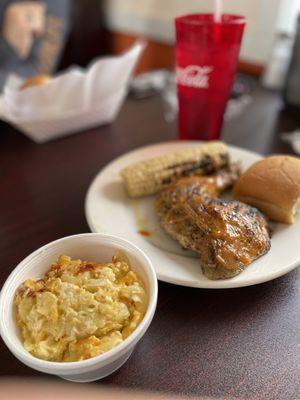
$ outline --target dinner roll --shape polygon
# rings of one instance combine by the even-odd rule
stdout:
[[[37,75],[28,79],[24,82],[22,84],[20,87],[20,90],[23,90],[33,86],[40,86],[48,83],[51,79],[52,78],[48,75]]]
[[[233,188],[233,197],[236,199],[256,207],[272,220],[290,224],[294,222],[294,217],[298,209],[300,209],[300,158],[288,156],[279,155],[268,157],[254,164],[243,174],[239,178]]]

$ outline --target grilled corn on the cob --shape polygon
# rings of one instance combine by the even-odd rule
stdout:
[[[216,141],[194,147],[188,147],[182,150],[171,152],[155,158],[139,162],[129,166],[121,171],[121,176],[125,184],[126,189],[130,197],[139,197],[154,194],[161,190],[163,186],[172,182],[184,176],[209,174],[229,164],[229,155],[227,146],[223,142]]]

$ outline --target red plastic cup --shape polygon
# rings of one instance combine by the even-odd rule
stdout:
[[[179,106],[179,139],[186,140],[211,140],[219,138],[222,126],[225,109],[231,90],[235,73],[245,22],[244,17],[233,15],[222,15],[222,20],[216,23],[212,14],[196,14],[176,18],[176,69]]]

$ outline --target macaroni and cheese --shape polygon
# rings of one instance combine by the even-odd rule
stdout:
[[[118,254],[108,263],[100,263],[89,261],[73,260],[67,256],[60,256],[58,260],[52,264],[42,280],[28,279],[19,287],[15,295],[16,315],[17,324],[20,327],[25,349],[35,356],[43,360],[71,362],[90,358],[101,354],[117,346],[132,333],[143,319],[147,306],[147,296],[143,282],[131,268],[125,255]]]

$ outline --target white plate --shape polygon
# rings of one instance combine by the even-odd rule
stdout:
[[[180,285],[203,288],[229,288],[247,286],[271,280],[289,272],[300,264],[300,218],[292,225],[272,224],[271,250],[266,254],[247,267],[245,271],[233,278],[225,280],[212,281],[203,276],[198,260],[192,253],[182,250],[178,244],[167,235],[159,225],[153,206],[154,196],[133,200],[126,195],[119,173],[121,169],[134,162],[157,156],[170,151],[193,145],[199,144],[199,142],[168,142],[144,147],[130,152],[109,163],[94,179],[88,191],[85,206],[86,217],[90,228],[93,232],[106,233],[123,237],[139,246],[151,259],[157,272],[158,278],[162,281]],[[244,169],[260,159],[260,155],[230,145],[230,152],[232,160],[240,160]],[[148,237],[143,237],[138,230],[143,230],[152,234]]]

